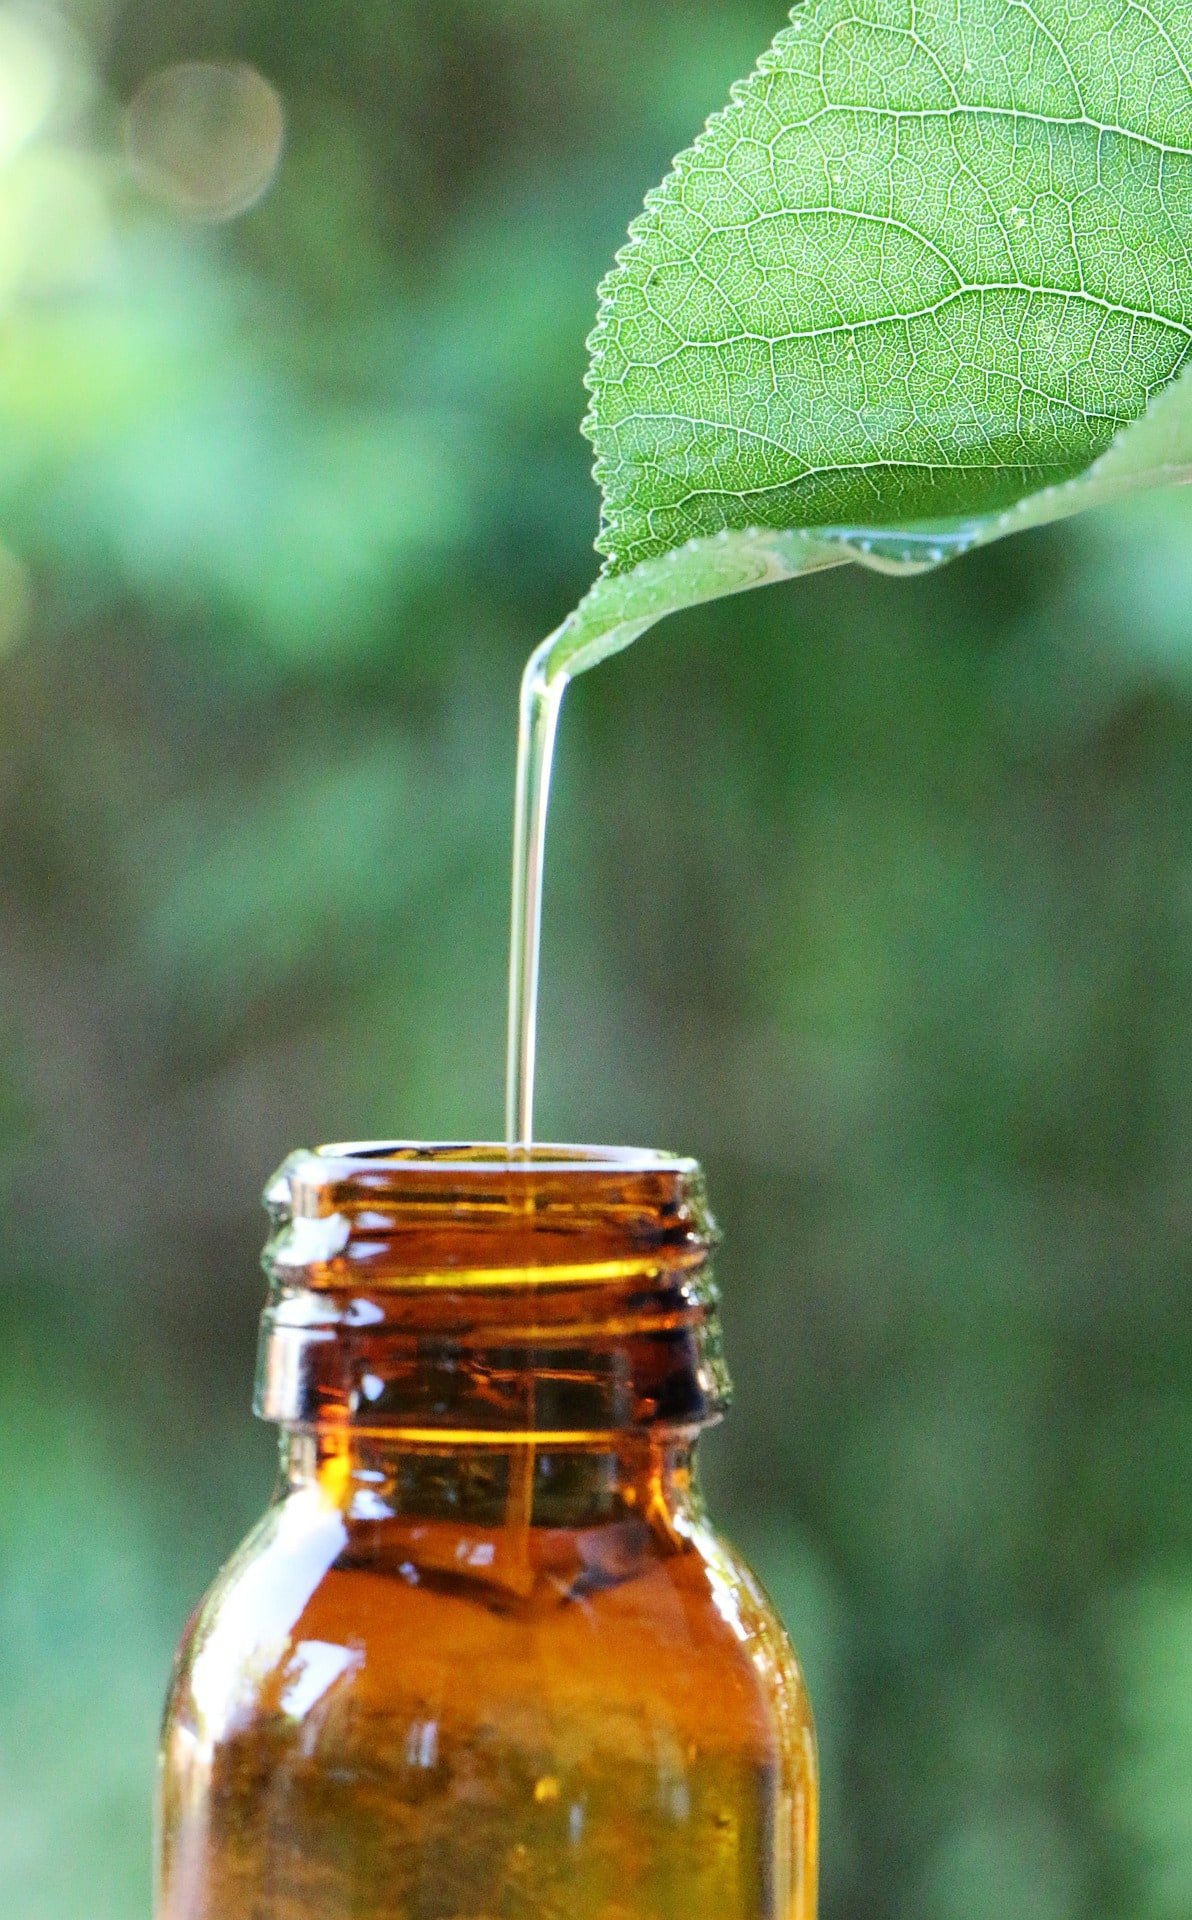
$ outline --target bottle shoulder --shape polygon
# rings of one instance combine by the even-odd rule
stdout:
[[[482,1702],[503,1721],[537,1713],[558,1721],[597,1714],[608,1727],[655,1724],[766,1746],[810,1719],[801,1679],[781,1623],[743,1559],[702,1519],[652,1527],[638,1517],[585,1529],[486,1529],[411,1519],[352,1522],[312,1490],[302,1490],[273,1507],[229,1562],[203,1604],[182,1652],[169,1714],[217,1743],[262,1720],[294,1725],[346,1715],[413,1721],[428,1701],[452,1702],[455,1716]]]

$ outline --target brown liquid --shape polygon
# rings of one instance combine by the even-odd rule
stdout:
[[[261,1405],[287,1425],[282,1486],[268,1514],[215,1585],[181,1651],[163,1746],[159,1920],[814,1920],[817,1794],[810,1708],[784,1632],[750,1573],[708,1526],[693,1479],[693,1440],[724,1403],[712,1297],[702,1271],[711,1232],[696,1169],[648,1156],[580,1166],[539,1149],[531,1166],[453,1155],[325,1156],[291,1170],[273,1254],[274,1298],[266,1318]]]
[[[233,1628],[200,1626],[192,1657],[199,1680],[175,1704],[169,1744],[165,1920],[527,1920],[803,1920],[812,1910],[791,1862],[814,1862],[814,1794],[809,1722],[791,1726],[791,1699],[802,1697],[781,1630],[753,1585],[699,1523],[682,1532],[632,1516],[577,1529],[535,1526],[516,1548],[500,1528],[439,1519],[351,1520],[317,1485],[299,1489],[269,1523],[271,1545],[214,1598]],[[307,1595],[310,1570],[328,1561]],[[474,1463],[482,1482],[492,1462]]]

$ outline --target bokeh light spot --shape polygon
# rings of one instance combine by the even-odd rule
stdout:
[[[280,159],[284,135],[284,110],[278,92],[258,70],[241,63],[186,62],[162,69],[149,77],[132,100],[125,117],[126,148],[135,174],[147,191],[193,219],[218,220],[234,217],[255,203],[270,186]]]

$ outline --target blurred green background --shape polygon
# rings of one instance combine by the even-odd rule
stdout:
[[[192,0],[188,6],[79,0],[66,12],[0,8],[0,1899],[6,1920],[144,1920],[154,1725],[175,1637],[205,1583],[268,1495],[273,1437],[249,1418],[264,1180],[291,1146],[344,1135],[493,1136],[499,1128],[515,688],[523,658],[590,582],[597,503],[577,425],[594,290],[645,190],[783,20],[776,0]],[[1192,500],[1176,494],[992,550],[913,584],[840,572],[677,618],[568,696],[548,882],[540,1111],[544,1136],[667,1144],[702,1155],[727,1237],[720,1268],[737,1408],[704,1451],[715,1507],[757,1559],[804,1650],[819,1710],[826,1776],[824,1920],[1189,1920],[1192,1868]]]

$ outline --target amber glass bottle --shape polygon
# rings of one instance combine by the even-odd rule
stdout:
[[[497,1147],[332,1147],[290,1159],[266,1194],[276,1230],[265,1257],[272,1284],[263,1322],[256,1409],[282,1427],[282,1470],[273,1505],[218,1579],[183,1640],[167,1710],[160,1771],[158,1920],[814,1920],[816,1875],[816,1770],[810,1709],[789,1642],[755,1578],[707,1523],[693,1469],[694,1442],[727,1398],[707,1256],[714,1234],[695,1163],[632,1150],[538,1148],[513,1159]]]

